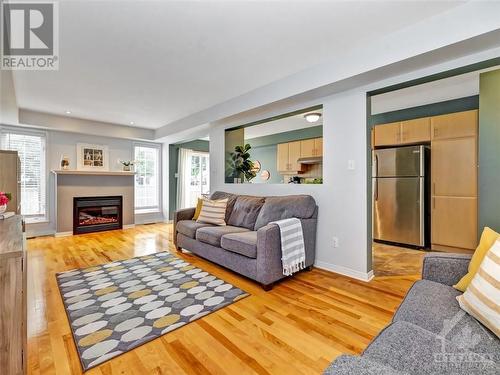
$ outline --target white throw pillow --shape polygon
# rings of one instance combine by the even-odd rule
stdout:
[[[463,295],[457,297],[460,307],[492,331],[500,338],[500,240],[497,240],[486,254],[477,272]]]
[[[214,200],[206,199],[206,197],[203,201],[201,211],[199,216],[197,222],[213,224],[221,226],[226,226],[225,215],[228,199]]]

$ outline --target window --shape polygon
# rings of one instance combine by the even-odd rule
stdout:
[[[34,222],[46,219],[46,206],[47,202],[46,189],[46,137],[45,133],[37,132],[28,132],[6,129],[1,129],[0,148],[10,150],[18,151],[21,167],[21,214],[25,215],[27,222]]]
[[[137,213],[156,212],[160,210],[160,145],[141,145],[134,145],[134,155],[136,176],[135,177],[135,209]]]
[[[187,207],[192,207],[196,206],[197,200],[200,196],[209,194],[209,153],[193,152],[191,155],[191,172],[189,182],[189,186],[188,203]]]

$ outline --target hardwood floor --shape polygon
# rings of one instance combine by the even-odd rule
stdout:
[[[374,242],[372,247],[373,255],[373,267],[375,276],[419,275],[421,274],[423,257],[428,252],[421,250],[416,250],[379,243]]]
[[[400,276],[378,277],[367,283],[318,269],[301,273],[276,285],[272,291],[266,293],[256,283],[190,254],[182,254],[181,257],[248,292],[251,296],[167,334],[88,371],[88,375],[142,374],[320,374],[335,357],[343,353],[360,353],[377,333],[389,323],[396,308],[417,276]],[[171,224],[140,225],[133,229],[61,238],[43,237],[28,240],[28,366],[30,374],[81,374],[81,368],[62,301],[56,283],[55,272],[90,266],[166,250],[176,253],[171,242]]]

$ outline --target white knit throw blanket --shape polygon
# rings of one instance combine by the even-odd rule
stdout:
[[[305,268],[305,248],[301,221],[296,218],[290,218],[272,222],[268,224],[275,224],[279,226],[281,238],[282,264],[284,275],[288,276]]]

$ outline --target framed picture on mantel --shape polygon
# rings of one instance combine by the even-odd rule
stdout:
[[[104,145],[100,145],[77,143],[77,170],[102,171],[109,171],[109,163],[108,146]]]

